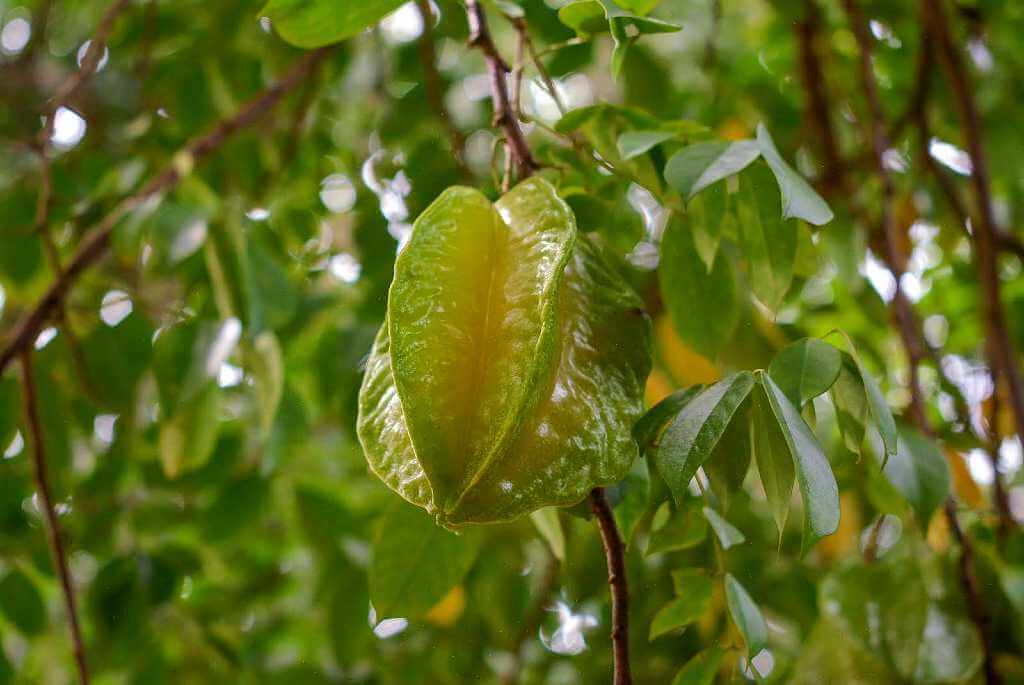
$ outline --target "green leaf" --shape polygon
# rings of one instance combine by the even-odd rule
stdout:
[[[719,647],[713,646],[697,654],[680,670],[672,681],[672,685],[712,685],[726,653]]]
[[[209,383],[198,395],[179,405],[173,413],[161,422],[158,441],[160,457],[164,472],[168,478],[173,479],[188,471],[194,470],[205,464],[213,450],[219,430],[220,391],[216,384]]]
[[[756,387],[753,392],[753,405],[751,415],[751,430],[754,456],[760,478],[780,536],[786,524],[795,479],[794,462],[784,435],[773,413],[763,387]]]
[[[745,171],[740,178],[739,200],[737,209],[740,241],[740,246],[747,260],[751,289],[756,297],[771,310],[777,310],[790,287],[797,247],[797,223],[780,218],[777,210],[774,184],[767,169],[759,163]]]
[[[874,423],[882,439],[885,451],[888,456],[894,454],[897,448],[897,440],[898,436],[895,421],[879,385],[873,375],[867,370],[862,361],[851,338],[844,331],[839,331],[847,341],[849,348],[849,353],[856,364],[856,368],[865,392],[867,404]],[[850,410],[856,409],[851,404]]]
[[[509,520],[543,506],[569,506],[583,499],[593,486],[622,480],[638,451],[629,431],[642,409],[643,384],[650,367],[650,324],[640,301],[590,241],[577,238],[572,214],[547,183],[536,176],[520,184],[493,206],[477,190],[450,188],[417,219],[410,242],[398,258],[386,326],[380,333],[361,388],[359,434],[372,469],[403,496],[435,513],[444,525]],[[608,440],[583,439],[601,433]]]
[[[899,429],[899,439],[897,451],[887,460],[882,472],[912,507],[923,530],[927,529],[932,513],[949,496],[951,487],[948,463],[934,442],[908,426],[904,426]]]
[[[850,354],[843,352],[841,356],[841,365],[839,374],[831,389],[831,397],[835,407],[837,422],[846,449],[855,454],[860,455],[870,411],[866,391],[857,363]]]
[[[674,131],[641,130],[639,131],[628,131],[621,134],[618,139],[618,149],[621,157],[627,160],[645,153],[660,144],[677,136]]]
[[[271,331],[265,331],[257,335],[251,346],[248,363],[252,371],[259,413],[261,429],[265,435],[270,431],[281,400],[284,384],[284,365],[281,348],[276,336]]]
[[[803,338],[791,344],[774,357],[767,372],[795,407],[802,407],[805,403],[827,391],[831,388],[838,378],[842,364],[841,354],[835,347],[816,338]]]
[[[16,568],[9,571],[0,582],[0,612],[20,631],[27,636],[37,635],[43,631],[47,622],[45,606],[39,590],[34,582],[20,570]]]
[[[734,494],[741,490],[750,466],[752,455],[749,415],[750,402],[749,397],[740,406],[703,467],[711,488],[723,511],[728,511]]]
[[[682,503],[687,496],[688,485],[699,467],[709,458],[731,422],[737,409],[746,398],[754,384],[754,376],[748,372],[741,372],[728,377],[709,387],[684,407],[665,431],[654,457],[659,472],[669,486],[677,503]]]
[[[800,414],[768,374],[758,372],[759,377],[770,407],[792,456],[805,511],[803,550],[808,549],[819,539],[834,532],[838,528],[839,512],[838,487],[828,461],[817,439]]]
[[[648,410],[634,425],[632,433],[642,452],[657,446],[657,442],[664,429],[680,411],[705,388],[701,383],[688,388],[674,392],[664,398]]]
[[[404,0],[363,0],[348,2],[336,2],[332,0],[269,0],[260,13],[270,18],[276,30],[286,41],[300,48],[313,48],[334,43],[357,34],[372,25],[403,4]]]
[[[663,511],[669,514],[666,522],[652,532],[645,556],[651,556],[656,554],[689,549],[702,543],[707,537],[708,524],[695,502],[675,509],[667,502],[662,505]],[[660,512],[654,518],[660,518]]]
[[[824,225],[833,219],[833,213],[825,202],[802,177],[783,160],[764,124],[759,122],[757,129],[757,147],[769,165],[776,178],[782,197],[782,218],[798,218],[815,225]]]
[[[710,507],[704,506],[703,511],[705,517],[718,538],[723,549],[727,550],[736,545],[741,544],[747,540],[742,532],[735,527]]]
[[[669,185],[687,200],[711,184],[740,172],[760,156],[760,151],[756,142],[749,139],[730,142],[715,141],[699,143],[685,147],[673,155],[667,163],[664,172],[665,179]]]
[[[613,77],[617,78],[620,73],[627,49],[641,35],[648,34],[678,32],[682,29],[679,25],[638,15],[624,10],[611,0],[578,0],[560,8],[558,14],[560,20],[583,37],[608,30],[612,34],[615,46],[612,57],[611,70]]]
[[[373,543],[373,554],[369,574],[371,600],[380,618],[393,617],[416,618],[427,612],[463,579],[477,556],[482,538],[478,529],[471,529],[458,535],[438,526],[422,510],[399,503],[384,516]]]
[[[561,562],[565,563],[565,536],[557,507],[546,507],[531,512],[530,518],[536,528],[548,544],[554,557]]]
[[[731,211],[734,203],[727,187],[723,184],[710,189],[689,201],[686,211],[687,223],[693,233],[694,245],[708,273],[713,269],[722,235],[737,235],[735,212]]]
[[[760,609],[743,586],[731,574],[726,573],[724,582],[726,599],[731,618],[744,639],[747,646],[747,653],[750,658],[755,656],[767,646],[767,627]]]
[[[665,634],[685,627],[698,620],[710,606],[713,592],[713,583],[710,577],[697,573],[686,573],[685,576],[679,576],[677,587],[681,584],[686,585],[678,593],[678,597],[665,605],[657,612],[652,620],[649,631],[649,640],[653,640]],[[673,577],[675,582],[677,576],[674,572]]]
[[[697,251],[689,219],[674,218],[667,228],[661,246],[661,257],[659,276],[662,296],[676,330],[681,338],[701,354],[713,359],[726,341],[731,337],[739,319],[739,305],[732,263],[728,256],[719,251],[709,272]]]
[[[150,363],[153,350],[152,338],[153,330],[141,315],[133,312],[115,327],[100,324],[81,342],[89,382],[106,405],[122,411],[128,410],[136,400],[135,388]]]

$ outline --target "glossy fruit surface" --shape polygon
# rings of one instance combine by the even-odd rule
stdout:
[[[377,335],[360,394],[359,436],[371,468],[390,487],[449,526],[511,519],[543,506],[575,504],[594,486],[621,479],[638,451],[629,431],[642,409],[643,386],[650,367],[650,324],[639,299],[586,238],[577,234],[574,214],[546,181],[532,177],[492,204],[480,191],[461,187],[448,188],[417,220],[410,241],[398,259],[389,298],[388,318]]]

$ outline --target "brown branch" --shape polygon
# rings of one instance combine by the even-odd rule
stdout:
[[[519,180],[529,177],[538,167],[526,142],[520,126],[512,109],[506,79],[509,68],[498,52],[488,29],[485,14],[479,0],[466,0],[467,16],[470,30],[469,45],[480,49],[486,59],[490,80],[493,111],[493,125],[502,127]]]
[[[901,291],[900,281],[903,271],[891,209],[893,189],[892,181],[883,157],[889,146],[884,117],[879,100],[871,59],[871,39],[866,18],[855,0],[843,0],[843,4],[858,44],[861,83],[869,109],[869,121],[877,171],[883,186],[882,222],[889,255],[889,266],[896,280],[896,290],[893,302],[897,323],[910,368],[909,388],[911,397],[911,415],[918,429],[929,437],[934,438],[935,433],[925,412],[925,405],[917,369],[927,347],[920,334],[913,308]],[[989,617],[980,592],[973,566],[973,546],[964,533],[957,518],[955,501],[951,495],[945,502],[944,510],[948,524],[961,547],[960,568],[961,583],[966,597],[969,614],[978,631],[982,645],[984,669],[988,685],[999,685],[1001,679],[995,668],[989,629]]]
[[[441,78],[438,69],[433,33],[434,17],[429,0],[416,0],[424,28],[418,39],[420,61],[423,69],[427,100],[432,111],[447,132],[456,162],[464,176],[468,176],[468,170],[463,159],[464,149],[464,138],[454,123],[445,105]]]
[[[614,517],[603,488],[595,488],[590,495],[591,509],[597,521],[602,538],[609,574],[608,580],[612,597],[612,624],[611,637],[613,645],[614,665],[614,685],[631,685],[632,681],[629,657],[629,637],[628,630],[629,596],[625,560],[625,550]]]
[[[1018,433],[1024,435],[1024,392],[1015,349],[1008,331],[1002,306],[1001,291],[997,262],[1000,230],[996,221],[992,204],[990,180],[984,144],[981,119],[974,100],[972,86],[960,52],[953,40],[941,0],[921,0],[922,17],[935,43],[936,50],[952,90],[966,138],[966,148],[972,164],[971,182],[973,187],[978,221],[974,222],[974,237],[982,295],[982,309],[987,337],[987,351],[993,377],[1004,379]]]
[[[29,347],[21,352],[25,420],[28,428],[33,449],[34,475],[41,510],[44,520],[47,537],[62,589],[80,685],[88,685],[89,679],[84,642],[81,633],[73,584],[71,576],[48,481],[44,441],[44,432],[38,410],[38,403],[31,355],[33,350]]]
[[[56,280],[30,311],[21,318],[7,338],[7,342],[0,354],[0,374],[13,359],[32,344],[39,332],[62,302],[68,290],[83,272],[105,255],[114,228],[120,220],[148,199],[175,186],[182,177],[190,172],[193,166],[219,148],[222,143],[237,131],[253,124],[310,74],[314,67],[329,54],[330,47],[310,51],[297,61],[279,82],[248,102],[231,118],[221,122],[204,135],[192,141],[176,154],[168,165],[134,194],[124,199],[85,235],[60,278]]]
[[[807,116],[809,126],[821,143],[824,160],[824,169],[821,175],[821,183],[825,192],[840,190],[843,180],[842,173],[844,165],[840,153],[836,135],[831,120],[831,109],[829,105],[818,46],[820,38],[821,22],[820,11],[815,0],[805,0],[804,18],[796,24],[801,70],[801,76],[807,97]]]

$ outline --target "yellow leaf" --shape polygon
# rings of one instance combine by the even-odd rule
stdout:
[[[980,508],[983,504],[981,492],[977,484],[972,477],[966,465],[965,459],[957,452],[947,447],[944,452],[950,467],[954,491],[958,499],[964,502],[972,508]]]
[[[859,539],[862,527],[861,509],[856,496],[850,492],[844,492],[840,497],[840,515],[839,526],[835,533],[822,539],[818,544],[818,548],[824,560],[830,562],[837,561],[851,554],[855,553],[859,545]]]
[[[712,383],[720,379],[720,373],[712,362],[698,353],[681,340],[675,331],[671,321],[667,316],[661,316],[656,323],[656,341],[658,353],[664,367],[680,386],[688,386],[700,383]]]
[[[431,623],[440,627],[451,627],[464,612],[466,604],[465,592],[462,585],[457,585],[426,614],[425,618]]]

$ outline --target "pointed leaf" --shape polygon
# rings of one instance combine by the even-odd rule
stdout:
[[[947,462],[934,442],[908,426],[902,426],[899,431],[898,449],[888,460],[883,470],[887,478],[912,507],[923,529],[927,529],[932,513],[950,495],[950,476]]]
[[[839,331],[847,341],[850,354],[854,361],[862,384],[864,388],[868,407],[873,421],[882,439],[886,454],[890,455],[896,452],[898,435],[894,418],[876,379],[866,368],[851,338],[844,331]]]
[[[831,397],[835,407],[837,422],[845,447],[852,453],[860,455],[867,422],[870,414],[866,391],[856,362],[853,357],[844,352],[841,356],[841,365],[839,374],[831,389]]]
[[[680,504],[685,500],[689,483],[699,467],[709,458],[728,427],[737,409],[750,392],[754,382],[753,375],[748,372],[740,372],[724,379],[706,389],[697,397],[687,404],[665,431],[654,457],[658,470],[670,488],[676,501]]]
[[[750,466],[752,454],[749,420],[750,397],[737,409],[732,420],[703,467],[711,488],[718,500],[723,511],[728,511],[732,500],[732,495],[741,490]]]
[[[685,627],[698,620],[704,613],[710,605],[713,591],[713,584],[712,579],[704,575],[694,575],[688,579],[686,590],[659,610],[652,620],[649,631],[649,640],[653,640],[662,635]]]
[[[835,532],[839,521],[839,507],[838,488],[830,466],[816,437],[795,408],[768,374],[758,373],[773,414],[780,428],[793,459],[797,479],[804,505],[805,513],[803,549],[808,549],[820,538]]]
[[[738,222],[741,248],[747,260],[751,288],[755,296],[770,309],[774,311],[780,306],[792,282],[797,246],[797,222],[782,219],[778,214],[775,184],[764,164],[756,164],[741,174],[738,198]]]
[[[824,225],[833,219],[833,213],[825,202],[802,177],[783,160],[765,126],[761,122],[757,128],[757,147],[768,163],[777,180],[782,197],[782,218],[799,218],[815,225]]]
[[[645,153],[660,144],[675,137],[675,132],[670,131],[643,130],[639,131],[627,131],[620,135],[618,141],[618,147],[621,157],[627,160]]]
[[[727,573],[725,577],[725,589],[726,599],[732,621],[742,635],[747,646],[747,656],[752,658],[767,646],[767,627],[760,609],[746,590],[731,574]]]
[[[794,462],[783,434],[769,404],[768,399],[762,387],[756,387],[753,391],[753,405],[751,415],[751,429],[754,456],[760,478],[780,536],[786,524],[795,479]]]
[[[730,142],[709,142],[699,143],[685,147],[670,158],[665,167],[664,176],[668,184],[687,200],[708,186],[729,176],[739,173],[761,155],[758,144],[750,139]]]
[[[794,406],[801,407],[810,400],[826,392],[835,382],[839,375],[842,363],[841,354],[835,347],[816,338],[804,338],[793,343],[779,353],[772,361],[768,371],[772,378]]]
[[[424,615],[463,579],[476,558],[482,538],[479,530],[472,529],[457,535],[436,525],[428,515],[418,509],[399,502],[385,515],[374,540],[372,561],[369,569],[370,596],[379,618],[405,617],[412,618]]]
[[[554,557],[564,563],[565,559],[565,537],[557,507],[545,507],[531,512],[530,518],[537,530],[548,544]]]
[[[735,527],[710,507],[704,507],[703,512],[705,516],[719,540],[723,549],[727,550],[733,546],[744,543],[746,539],[742,532]]]
[[[739,309],[732,263],[728,256],[719,251],[709,272],[697,251],[692,230],[686,219],[675,217],[669,225],[662,242],[659,275],[662,295],[673,323],[680,337],[702,355],[713,359],[722,345],[730,338],[738,322]]]

